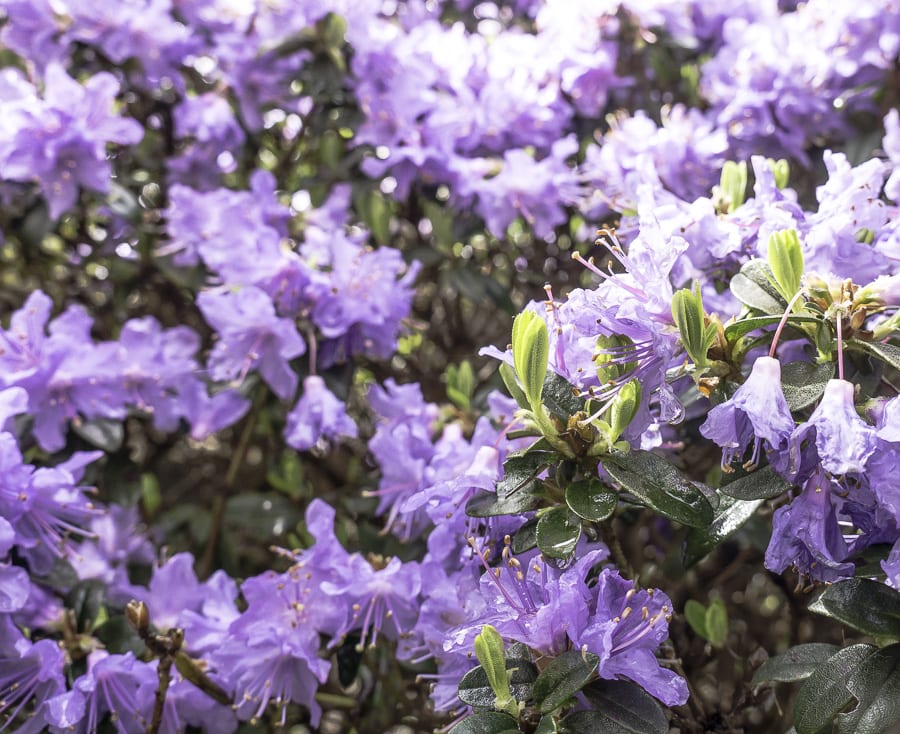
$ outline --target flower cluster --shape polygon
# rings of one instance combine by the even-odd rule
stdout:
[[[505,716],[501,730],[568,730],[567,717],[598,715],[589,688],[610,681],[633,688],[654,717],[689,700],[688,673],[658,657],[685,595],[664,592],[665,571],[627,555],[614,536],[624,523],[654,525],[654,543],[711,546],[730,536],[766,500],[772,525],[764,566],[818,585],[863,575],[882,592],[900,588],[900,396],[900,115],[890,110],[900,47],[900,5],[896,0],[739,2],[720,8],[698,0],[567,0],[263,3],[210,0],[103,2],[1,0],[0,259],[4,264],[0,364],[0,731],[235,732],[241,725],[319,725],[330,702],[362,706],[348,697],[360,667],[425,680],[438,714]],[[442,330],[452,321],[504,339],[480,353],[496,359],[510,398],[499,393],[487,360],[471,365]],[[479,643],[488,626],[517,651],[515,701]],[[574,658],[587,667],[579,687],[548,697],[557,667]],[[250,528],[247,558],[228,532],[275,508],[272,538]],[[496,698],[465,699],[459,683],[485,675]],[[159,504],[188,495],[197,503],[183,514]],[[561,275],[537,301],[543,271]],[[515,322],[494,324],[526,302]],[[684,730],[718,727],[711,717]]]

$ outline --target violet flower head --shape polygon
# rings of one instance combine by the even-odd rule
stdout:
[[[763,355],[756,360],[747,379],[736,391],[730,399],[712,408],[705,422],[700,428],[702,435],[712,440],[723,449],[722,466],[726,467],[736,458],[741,458],[752,441],[753,449],[749,463],[754,464],[758,463],[763,440],[771,449],[778,450],[787,439],[795,425],[781,387],[781,365],[777,359]]]
[[[660,666],[654,652],[668,636],[668,624],[673,612],[672,601],[658,589],[639,590],[634,583],[623,578],[615,569],[607,567],[600,573],[593,591],[596,601],[589,620],[582,630],[572,638],[574,643],[583,649],[598,655],[601,659],[598,674],[605,679],[627,678],[637,683],[665,704],[671,706],[683,704],[688,700],[687,683],[674,672]]]
[[[477,560],[486,568],[478,583],[485,603],[483,614],[448,632],[443,650],[471,649],[484,624],[491,624],[506,638],[518,641],[545,655],[556,656],[566,651],[570,639],[576,639],[587,625],[592,605],[592,592],[585,580],[591,568],[608,556],[605,546],[585,552],[570,568],[562,571],[548,564],[540,554],[529,554],[520,558],[514,556],[507,538],[502,553],[501,568],[489,567],[486,559],[491,549],[478,550],[473,540]]]
[[[134,144],[140,140],[144,131],[136,121],[119,117],[110,113],[119,85],[111,74],[99,73],[82,85],[68,75],[61,65],[52,62],[46,69],[43,99],[39,99],[33,91],[33,97],[16,99],[8,109],[0,148],[0,166],[6,179],[26,182],[37,180],[48,202],[51,218],[55,219],[76,203],[79,186],[98,191],[108,191],[111,171],[106,152],[106,143]]]
[[[149,722],[157,683],[157,675],[153,667],[135,658],[132,652],[121,655],[110,655],[99,649],[88,656],[88,671],[76,680],[72,689],[49,700],[46,705],[48,722],[59,731],[72,732],[76,734],[93,734],[107,714],[112,714],[118,734],[143,734]]]
[[[304,379],[302,394],[299,401],[288,416],[285,432],[285,439],[289,445],[300,451],[309,450],[321,442],[344,437],[355,438],[358,434],[357,426],[347,414],[345,404],[341,401],[329,390],[320,376],[310,375]]]
[[[242,382],[251,369],[256,368],[276,395],[285,400],[290,399],[296,390],[298,378],[288,361],[306,352],[305,343],[291,320],[277,317],[271,298],[259,288],[248,286],[237,290],[219,289],[202,292],[197,297],[198,304],[208,322],[218,331],[219,338],[208,360],[212,379]]]
[[[795,473],[802,467],[818,461],[825,470],[835,475],[863,472],[867,461],[877,448],[877,437],[875,428],[867,424],[856,412],[854,401],[855,388],[852,382],[833,378],[827,384],[820,403],[807,421],[796,428],[790,437],[790,472]]]
[[[19,734],[36,734],[47,729],[48,722],[45,717],[47,700],[65,691],[63,669],[66,663],[64,653],[55,641],[46,639],[33,643],[22,635],[7,617],[0,618],[0,720],[7,723],[16,719],[17,714],[30,704],[33,711],[15,731]]]
[[[849,549],[840,529],[833,494],[837,488],[824,469],[820,468],[806,481],[802,493],[788,505],[778,508],[773,517],[773,532],[765,557],[766,568],[779,574],[789,567],[794,567],[800,572],[820,581],[830,582],[852,575],[855,565],[848,561]]]
[[[399,558],[392,558],[383,568],[376,568],[359,554],[354,554],[339,572],[343,578],[338,582],[325,581],[321,589],[330,596],[337,597],[349,603],[352,613],[345,623],[335,634],[335,643],[352,630],[359,629],[361,638],[359,646],[374,645],[380,632],[390,639],[395,640],[408,634],[417,621],[421,586],[420,566],[415,562],[402,563]]]
[[[318,726],[321,709],[314,696],[319,685],[327,680],[331,664],[319,657],[320,634],[346,615],[346,611],[320,590],[318,581],[302,568],[296,567],[283,574],[269,572],[246,580],[242,586],[242,592],[248,607],[230,626],[224,642],[210,653],[209,660],[225,676],[227,687],[234,691],[238,716],[243,720],[253,719],[263,713],[271,700],[282,708],[281,724],[286,721],[286,704],[293,701],[309,708],[313,725]]]

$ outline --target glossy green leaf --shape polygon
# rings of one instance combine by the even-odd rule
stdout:
[[[514,554],[520,555],[536,547],[537,543],[536,534],[536,530],[538,518],[531,518],[516,531],[512,538],[511,548]]]
[[[755,672],[751,681],[752,685],[758,685],[768,682],[794,682],[806,679],[821,665],[838,652],[839,648],[835,645],[824,643],[809,643],[793,646],[784,653],[767,659]]]
[[[509,732],[518,732],[519,728],[516,720],[507,714],[498,712],[478,712],[461,721],[450,730],[449,734],[505,734]]]
[[[571,510],[585,520],[597,522],[602,521],[610,517],[616,509],[619,495],[612,489],[596,479],[585,479],[570,484],[566,489],[565,496],[566,502]]]
[[[477,708],[488,708],[493,707],[496,695],[482,666],[477,666],[465,674],[459,684],[458,696],[462,702]],[[506,657],[505,662],[508,677],[509,687],[513,697],[518,701],[526,701],[531,698],[533,685],[538,676],[538,670],[531,661],[526,659]]]
[[[846,686],[846,682],[863,661],[877,649],[872,645],[856,644],[839,651],[812,672],[799,690],[794,709],[794,724],[798,734],[816,734],[824,727],[853,700],[853,696]]]
[[[526,453],[509,456],[504,464],[504,476],[497,484],[496,490],[498,495],[505,498],[515,494],[521,490],[533,480],[542,470],[558,460],[558,455],[551,451],[530,450]]]
[[[548,511],[539,518],[536,528],[536,538],[537,546],[545,556],[555,558],[567,558],[573,553],[582,531],[582,522],[580,518],[563,506],[559,506]]]
[[[553,715],[551,714],[543,716],[539,722],[534,734],[558,734],[559,730],[557,723]]]
[[[895,369],[900,370],[900,348],[891,344],[879,342],[871,342],[855,339],[849,339],[844,342],[847,349],[864,353],[876,358],[889,365]]]
[[[535,493],[537,481],[522,487],[510,496],[502,496],[494,492],[486,491],[476,492],[466,503],[465,512],[472,517],[487,517],[518,514],[533,509],[541,499]]]
[[[124,440],[124,428],[121,421],[104,418],[95,418],[87,421],[72,421],[70,425],[75,433],[93,446],[102,450],[107,453],[114,453],[122,447]]]
[[[543,401],[549,411],[565,422],[571,416],[584,409],[584,400],[577,396],[577,390],[566,380],[554,372],[550,372],[545,379],[543,390]]]
[[[770,326],[776,326],[781,321],[782,315],[752,316],[729,324],[724,329],[725,338],[729,342],[733,342],[742,336],[756,330]],[[799,327],[806,324],[815,324],[822,320],[815,316],[793,315],[787,319],[787,326],[795,325]]]
[[[838,729],[842,732],[857,734],[881,734],[900,721],[900,644],[895,644],[874,652],[862,662],[848,679],[846,687],[858,702],[853,710],[838,716]]]
[[[682,556],[685,566],[689,567],[703,558],[716,547],[743,526],[753,515],[758,507],[762,504],[763,500],[742,501],[726,496],[721,499],[719,506],[716,510],[712,521],[706,528],[692,528],[688,533],[683,548]]]
[[[613,479],[620,484],[645,505],[667,517],[688,526],[701,528],[706,527],[712,522],[714,515],[713,508],[706,496],[696,485],[685,477],[666,460],[647,451],[636,450],[626,454],[619,454],[609,457],[604,463],[604,467]]]
[[[668,718],[659,703],[639,685],[630,681],[620,680],[601,680],[593,682],[584,688],[583,692],[588,699],[610,723],[595,731],[602,732],[612,732],[619,731],[634,734],[667,734],[669,730]],[[618,725],[619,729],[611,728]]]
[[[733,498],[745,501],[768,499],[779,496],[790,489],[791,484],[779,476],[771,466],[766,466],[722,485],[719,489],[723,494]]]
[[[828,587],[810,609],[835,619],[863,633],[874,637],[895,639],[900,640],[900,592],[880,582],[863,578],[852,578],[835,583]]]
[[[598,668],[600,658],[594,654],[577,650],[570,650],[553,659],[534,683],[533,696],[541,713],[547,714],[561,707],[566,701],[583,688]]]
[[[787,304],[772,284],[774,277],[767,263],[760,259],[753,259],[744,264],[739,273],[735,274],[730,281],[729,287],[733,295],[743,303],[751,308],[766,314],[783,314]]]
[[[811,405],[819,399],[823,393],[827,382],[834,377],[835,369],[834,363],[826,362],[818,364],[811,362],[793,362],[782,365],[782,387],[787,404],[792,411],[800,410]]]

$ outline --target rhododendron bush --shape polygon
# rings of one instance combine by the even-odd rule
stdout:
[[[699,0],[379,0],[283,2],[212,0],[0,0],[0,700],[0,731],[31,733],[310,732],[504,734],[898,731],[900,695],[900,4],[896,0],[707,2]]]

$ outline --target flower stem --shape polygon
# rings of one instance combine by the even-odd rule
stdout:
[[[781,318],[774,334],[773,341],[768,356],[774,358],[777,345],[782,331],[793,309],[794,304],[802,294],[802,290],[796,293],[788,304],[786,309]]]

